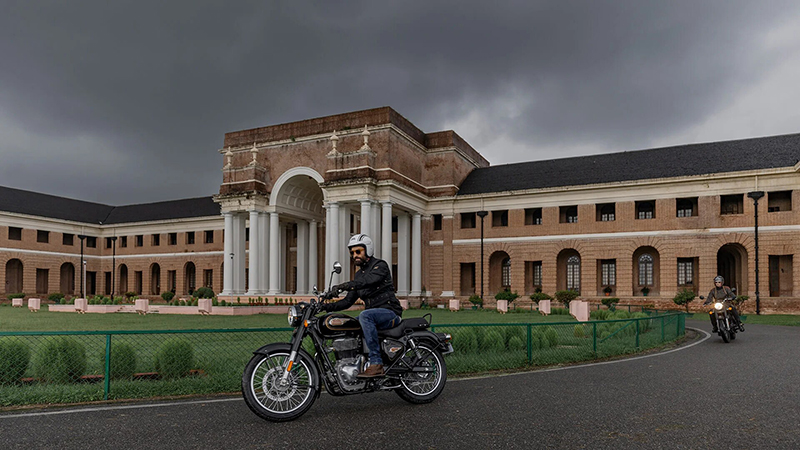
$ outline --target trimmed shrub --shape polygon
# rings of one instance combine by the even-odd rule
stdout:
[[[211,288],[207,287],[200,287],[194,291],[192,295],[197,298],[215,298],[215,294],[213,290]]]
[[[505,342],[507,346],[511,349],[511,340],[515,338],[519,338],[523,342],[525,341],[526,331],[524,326],[518,326],[508,325],[503,328],[503,333]]]
[[[84,346],[75,339],[67,337],[56,337],[47,341],[40,348],[34,359],[33,370],[36,376],[48,382],[57,383],[68,383],[76,381],[83,375],[86,369],[86,352]]]
[[[110,375],[112,379],[128,379],[132,378],[136,370],[137,360],[135,351],[132,346],[126,343],[112,343],[111,350],[111,356]],[[102,354],[103,371],[105,367],[105,353]]]
[[[485,351],[505,351],[505,344],[504,339],[500,332],[496,330],[492,329],[485,333],[482,344],[481,349]]]
[[[555,307],[556,308],[551,308],[551,315],[570,315],[570,313],[568,309]]]
[[[530,299],[536,303],[537,303],[537,305],[540,300],[552,300],[552,297],[547,294],[540,291],[530,295]]]
[[[590,319],[595,320],[608,320],[613,313],[613,311],[600,309],[601,310],[594,310],[590,312]]]
[[[575,325],[573,334],[575,338],[576,337],[582,338],[585,337],[585,333],[584,326],[579,324],[580,325]]]
[[[8,384],[17,382],[24,374],[30,362],[30,351],[27,345],[23,342],[16,338],[2,338],[0,341],[0,385]]]
[[[508,342],[508,349],[514,351],[525,350],[526,348],[526,344],[520,337],[516,336],[512,336],[510,340]]]
[[[47,300],[52,302],[59,303],[64,299],[64,294],[60,293],[52,293],[48,295]]]
[[[506,289],[500,292],[499,292],[495,295],[495,299],[498,300],[507,300],[509,304],[513,302],[515,299],[519,297],[519,296],[520,295],[515,292],[512,293],[510,290]]]
[[[620,300],[621,299],[614,297],[606,297],[602,298],[601,303],[606,306],[611,310],[615,310],[617,302],[618,304]]]
[[[188,341],[181,339],[172,339],[164,342],[156,353],[155,368],[162,378],[171,379],[182,377],[188,375],[194,363],[194,357],[192,345]]]
[[[557,332],[551,326],[546,326],[544,332],[544,337],[546,340],[546,345],[549,347],[553,347],[557,345],[559,340]],[[543,344],[545,343],[543,340]]]
[[[24,293],[12,293],[14,294],[9,294],[7,295],[7,299],[12,300],[10,299],[23,298],[27,295]]]
[[[175,295],[174,293],[170,291],[166,291],[161,294],[161,297],[164,301],[168,303],[173,299]]]
[[[455,333],[452,340],[456,350],[463,353],[470,353],[478,350],[478,343],[477,336],[473,329],[467,328],[463,328]]]
[[[563,304],[567,309],[571,301],[575,299],[579,296],[579,292],[572,290],[563,290],[555,292],[554,296],[556,300]]]
[[[124,296],[129,300],[138,296],[139,295],[135,292],[133,291],[129,291],[125,293]]]
[[[683,289],[674,296],[673,301],[677,306],[684,306],[687,313],[689,312],[689,303],[694,300],[696,296],[693,290],[687,289]]]
[[[475,294],[471,296],[470,296],[468,300],[470,302],[474,305],[479,307],[482,308],[483,306],[483,300],[479,295]]]

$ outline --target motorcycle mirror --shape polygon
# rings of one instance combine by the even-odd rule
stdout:
[[[333,269],[336,274],[340,274],[342,272],[342,268],[341,264],[337,261],[333,263]]]
[[[699,295],[699,299],[703,300],[704,298],[705,300],[705,297],[701,295],[700,297]]]
[[[315,296],[318,292],[318,289],[316,285],[315,284],[312,288],[312,292],[314,293]]]
[[[737,289],[735,288],[731,288],[731,291],[735,293],[736,293]]]

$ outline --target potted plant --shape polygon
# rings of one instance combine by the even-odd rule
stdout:
[[[606,285],[603,291],[606,297],[610,296],[613,290],[612,290],[611,286]]]
[[[650,289],[648,286],[643,286],[645,287],[641,288],[641,293],[642,291],[643,296],[648,296]]]
[[[472,309],[476,310],[483,307],[483,300],[479,295],[475,294],[471,296],[470,296],[468,300],[469,302],[473,304]]]

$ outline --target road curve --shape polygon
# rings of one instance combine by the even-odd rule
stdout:
[[[800,328],[752,325],[732,343],[726,345],[717,337],[700,332],[696,345],[644,358],[638,357],[616,362],[450,382],[441,397],[432,404],[420,406],[408,405],[392,393],[336,398],[324,394],[306,415],[292,423],[276,424],[261,421],[236,397],[147,404],[117,405],[26,411],[0,414],[3,447],[8,449],[137,448],[354,448],[370,446],[383,449],[528,448],[610,449],[623,448],[737,448],[800,448],[800,371],[797,363],[800,352]],[[687,326],[708,330],[708,323],[689,321]]]

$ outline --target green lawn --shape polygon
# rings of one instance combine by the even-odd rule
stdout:
[[[141,315],[130,313],[98,314],[84,314],[57,312],[48,312],[46,305],[39,313],[32,313],[26,308],[14,308],[3,305],[0,309],[0,331],[86,331],[101,330],[105,331],[128,330],[176,330],[199,329],[230,329],[288,327],[286,314],[262,314],[247,316],[162,315],[156,314]],[[403,317],[418,317],[431,312],[433,324],[490,323],[572,322],[575,318],[565,315],[553,315],[545,317],[534,311],[518,313],[500,314],[493,310],[467,310],[456,312],[438,309],[410,310],[405,312]],[[356,316],[358,311],[347,313]]]

